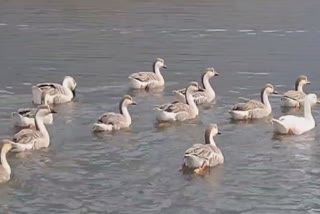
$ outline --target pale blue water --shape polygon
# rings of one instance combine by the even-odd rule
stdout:
[[[301,74],[307,74],[312,82],[305,90],[319,94],[320,86],[319,44],[320,40],[319,0],[278,0],[260,1],[256,0],[144,1],[140,0],[108,1],[17,1],[2,1],[0,7],[0,138],[10,137],[15,131],[10,122],[10,113],[21,107],[31,106],[31,85],[43,81],[61,82],[65,75],[72,75],[78,82],[78,97],[76,102],[58,108],[59,112],[49,130],[53,142],[49,149],[19,156],[12,154],[8,157],[13,171],[11,182],[0,186],[0,213],[195,213],[270,213],[299,214],[320,212],[319,190],[320,162],[319,127],[301,137],[273,137],[271,124],[266,120],[247,124],[230,122],[227,110],[242,97],[258,98],[261,87],[267,82],[272,82],[280,93],[293,88],[295,79]],[[183,87],[192,80],[199,80],[203,69],[212,65],[221,75],[212,81],[218,95],[217,104],[209,108],[201,108],[198,120],[192,123],[178,124],[168,128],[160,129],[155,126],[154,105],[173,101],[171,90]],[[131,130],[113,134],[95,135],[91,133],[91,126],[99,115],[106,111],[115,111],[122,96],[128,92],[128,75],[134,72],[151,70],[152,61],[158,57],[164,58],[168,69],[162,72],[168,84],[163,92],[153,95],[142,93],[134,94],[139,105],[129,109],[133,116],[133,125]],[[225,164],[212,170],[206,177],[184,175],[179,171],[184,151],[194,143],[203,143],[203,131],[209,122],[218,123],[222,134],[215,140],[225,155]],[[270,97],[275,117],[282,116],[279,97]],[[316,121],[320,121],[319,106],[313,109]]]

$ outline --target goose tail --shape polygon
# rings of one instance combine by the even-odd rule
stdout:
[[[107,131],[111,131],[113,130],[113,126],[110,124],[99,123],[95,123],[92,128],[93,132],[100,132]]]
[[[272,123],[274,128],[274,132],[282,134],[287,134],[289,132],[289,128],[287,127],[286,126],[283,122],[277,119],[272,118]]]
[[[36,104],[40,105],[42,102],[41,103],[42,99],[42,91],[39,87],[35,86],[32,86],[32,87],[33,103]]]

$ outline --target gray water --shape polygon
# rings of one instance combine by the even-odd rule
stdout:
[[[10,137],[16,131],[10,122],[10,113],[21,107],[31,107],[31,85],[44,81],[61,82],[65,75],[72,75],[78,83],[78,96],[76,102],[57,107],[59,114],[55,116],[53,125],[48,126],[52,143],[49,149],[17,155],[10,153],[9,158],[13,173],[11,181],[0,186],[0,213],[208,213],[287,213],[320,213],[320,162],[319,127],[302,136],[279,137],[274,135],[268,119],[250,123],[232,123],[226,110],[242,98],[259,98],[259,92],[265,83],[272,82],[281,93],[292,88],[295,80],[299,74],[307,74],[312,82],[305,90],[320,94],[319,55],[320,30],[319,13],[320,1],[316,0],[214,0],[183,0],[145,1],[141,0],[85,1],[0,0],[0,139]],[[175,100],[170,91],[186,86],[191,80],[199,80],[203,69],[212,66],[222,75],[211,81],[218,95],[215,105],[200,108],[200,114],[197,120],[164,128],[157,128],[152,106]],[[225,155],[225,164],[212,170],[205,176],[184,175],[179,171],[184,151],[194,143],[202,143],[204,130],[210,122],[218,123],[222,135],[215,140]],[[99,115],[107,111],[117,111],[118,101],[127,93],[132,94],[139,105],[129,109],[133,116],[132,129],[111,134],[92,134],[91,127]],[[128,90],[128,75],[134,72],[151,70],[152,61],[158,57],[163,57],[169,69],[162,71],[167,83],[164,91],[156,94],[134,93]],[[271,97],[273,116],[282,116],[279,97]],[[320,120],[319,106],[313,109],[316,121]]]

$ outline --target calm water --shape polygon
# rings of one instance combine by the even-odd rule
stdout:
[[[320,213],[320,162],[319,127],[300,137],[273,137],[271,124],[266,120],[247,124],[230,122],[227,110],[242,97],[257,98],[261,87],[267,82],[272,82],[280,93],[292,87],[296,77],[306,73],[313,83],[305,89],[320,94],[319,55],[320,31],[319,12],[320,2],[316,0],[271,0],[267,1],[251,0],[206,0],[193,1],[189,0],[145,1],[141,0],[85,1],[0,0],[0,138],[10,137],[15,131],[10,122],[10,113],[18,108],[31,106],[31,85],[43,81],[61,82],[65,75],[74,76],[78,83],[78,97],[76,102],[58,107],[59,114],[55,116],[54,124],[48,127],[53,141],[49,149],[20,155],[10,154],[9,161],[13,170],[12,181],[0,186],[0,213],[217,213],[289,213]],[[171,90],[185,86],[190,80],[199,80],[202,70],[211,65],[222,74],[212,81],[218,95],[217,103],[210,107],[200,109],[200,116],[196,121],[160,129],[155,126],[154,105],[172,101]],[[129,109],[133,116],[132,129],[112,134],[95,135],[91,133],[91,125],[102,112],[117,111],[118,102],[124,94],[129,93],[127,76],[133,72],[151,70],[151,63],[157,57],[163,57],[169,69],[162,72],[168,84],[164,91],[156,94],[138,93],[134,95],[139,105]],[[203,132],[209,122],[217,123],[222,133],[216,140],[225,156],[225,164],[212,170],[204,177],[184,175],[179,172],[184,151],[194,143],[203,143]],[[282,115],[279,105],[279,97],[271,97],[275,117]],[[316,120],[320,121],[320,109],[316,106],[314,113]]]

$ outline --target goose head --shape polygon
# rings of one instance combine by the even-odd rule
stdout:
[[[218,135],[222,134],[219,132],[217,124],[214,124],[210,123],[207,128],[205,132],[205,142],[206,144],[210,144],[211,140],[211,138],[212,138],[217,135]]]
[[[75,90],[77,85],[77,84],[73,77],[69,76],[66,76],[63,81],[63,86],[68,88],[72,91],[74,98],[76,94]]]
[[[137,104],[130,95],[125,95],[123,98],[121,103],[126,106],[133,105],[137,105]]]
[[[268,82],[262,90],[262,93],[261,94],[265,93],[263,92],[267,92],[268,95],[273,94],[278,94],[277,90],[276,92],[273,85],[269,83]]]
[[[157,58],[154,63],[154,68],[162,68],[166,69],[168,67],[164,64],[164,60],[161,58]]]
[[[295,89],[298,90],[299,86],[302,86],[306,84],[310,84],[311,83],[308,79],[307,76],[303,75],[302,75],[300,76],[299,76],[295,83]]]
[[[305,97],[305,101],[309,102],[311,105],[318,104],[320,104],[320,100],[318,100],[317,95],[312,93],[310,94],[309,94]]]
[[[198,82],[194,81],[193,80],[187,88],[186,91],[186,95],[190,93],[192,94],[193,93],[197,91],[198,89],[199,91],[199,86]]]
[[[205,75],[209,77],[210,78],[214,76],[219,76],[219,73],[216,71],[215,70],[213,67],[208,67],[210,68],[206,68],[204,74]]]
[[[37,112],[36,111],[36,116],[44,117],[52,113],[57,113],[56,111],[52,109],[49,105],[41,105],[40,107],[39,105]]]

